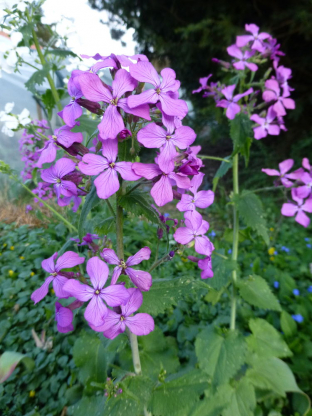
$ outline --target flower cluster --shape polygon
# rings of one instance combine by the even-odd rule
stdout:
[[[258,140],[270,135],[279,135],[281,130],[286,130],[283,119],[286,114],[286,110],[295,109],[295,104],[294,100],[290,98],[292,88],[288,85],[288,81],[291,77],[291,69],[285,67],[279,64],[280,57],[286,55],[279,50],[280,45],[277,42],[270,34],[263,32],[259,33],[259,27],[254,24],[245,24],[245,30],[251,34],[241,36],[237,36],[235,44],[228,47],[227,52],[233,58],[231,62],[226,62],[215,59],[212,60],[222,65],[224,70],[233,74],[233,84],[226,86],[219,83],[211,83],[208,86],[208,80],[212,75],[200,79],[201,87],[193,91],[193,93],[204,91],[204,97],[212,96],[215,100],[218,107],[226,108],[226,115],[230,120],[234,119],[237,114],[242,111],[248,115],[252,121],[256,123],[253,128],[254,134],[254,138]],[[259,68],[258,66],[268,61],[271,60],[272,66],[265,74],[263,78],[257,82],[253,81],[256,73]],[[234,94],[238,80],[240,80],[242,85],[249,88],[235,95]],[[260,91],[255,91],[253,87],[260,87],[262,91],[262,102],[257,103],[257,97]],[[250,82],[245,81],[248,70],[250,73]],[[275,74],[268,78],[273,69]],[[249,96],[249,101],[242,98]],[[254,113],[260,110],[259,114]]]
[[[26,107],[19,115],[11,114],[14,107],[14,102],[6,104],[4,110],[0,112],[0,121],[4,123],[2,127],[1,132],[10,137],[14,137],[14,131],[15,131],[27,125],[31,122],[30,114]]]
[[[310,223],[310,219],[306,213],[312,213],[312,167],[308,159],[304,158],[302,161],[302,167],[294,171],[289,173],[294,164],[294,159],[287,159],[279,164],[279,170],[273,169],[262,169],[263,172],[270,176],[277,176],[278,178],[275,182],[275,186],[282,185],[286,190],[290,188],[292,201],[283,204],[281,211],[282,215],[290,217],[295,216],[295,221],[305,227],[308,227]]]

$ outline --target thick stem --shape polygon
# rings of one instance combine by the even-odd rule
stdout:
[[[139,353],[137,336],[130,331],[128,331],[129,338],[131,347],[132,355],[134,370],[136,375],[140,375],[143,373],[142,372]]]
[[[239,214],[236,204],[233,207],[233,237],[232,256],[232,260],[236,262],[238,255],[239,233]],[[237,307],[236,291],[237,273],[235,268],[232,273],[232,291],[231,308],[230,329],[233,330],[235,329],[236,317],[236,305]],[[233,159],[233,197],[239,194],[238,168],[238,154],[236,154]]]

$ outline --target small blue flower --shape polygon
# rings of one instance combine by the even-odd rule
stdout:
[[[216,236],[216,233],[213,231],[212,230],[209,234],[209,236],[214,237]]]
[[[279,286],[279,282],[278,281],[274,281],[273,285],[275,289],[276,287],[276,290]]]
[[[275,250],[274,255],[278,255],[278,252],[276,251]]]
[[[309,286],[307,290],[308,290],[309,293],[312,293],[312,286]]]
[[[232,253],[232,249],[229,249],[228,252],[228,254],[231,254]]]
[[[311,249],[312,247],[312,245],[310,244],[306,244],[306,247]]]
[[[171,215],[168,213],[164,213],[164,217],[167,218]]]
[[[291,315],[294,320],[299,323],[302,323],[304,319],[302,315],[300,314],[293,314],[295,315]]]
[[[293,293],[295,296],[299,296],[300,295],[300,291],[298,289],[294,289],[293,292]]]
[[[305,241],[309,241],[309,238],[304,238]]]
[[[283,247],[282,245],[281,250],[288,253],[290,250],[290,249],[284,246]]]
[[[252,268],[253,267],[253,263],[250,263],[250,267]]]

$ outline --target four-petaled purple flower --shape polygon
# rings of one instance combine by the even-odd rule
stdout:
[[[188,244],[193,241],[195,241],[195,251],[200,254],[210,256],[214,248],[213,244],[210,241],[204,234],[208,231],[209,227],[209,223],[207,221],[203,220],[201,215],[195,211],[193,212],[187,212],[184,214],[185,220],[185,227],[181,227],[177,229],[173,236],[175,240],[179,243],[184,245]]]
[[[108,266],[101,260],[97,257],[93,257],[87,261],[87,272],[90,278],[93,287],[81,283],[75,279],[71,279],[66,282],[63,289],[67,292],[68,296],[72,296],[81,301],[86,302],[90,301],[85,311],[84,316],[87,321],[94,326],[98,326],[103,323],[103,319],[107,314],[108,310],[106,304],[102,301],[105,301],[109,306],[114,307],[124,304],[128,301],[129,295],[126,288],[122,285],[111,285],[105,288],[104,287],[108,277],[109,271]]]
[[[119,259],[117,255],[114,250],[106,248],[102,251],[101,255],[108,264],[113,264],[118,266],[114,268],[112,277],[111,284],[115,284],[117,281],[121,273],[122,273],[128,276],[134,285],[143,291],[148,291],[152,284],[152,276],[147,272],[133,269],[132,266],[136,265],[140,263],[144,260],[148,260],[150,257],[151,251],[149,247],[145,247],[140,249],[136,254],[128,258],[126,262],[122,259]]]
[[[87,175],[96,175],[100,174],[94,181],[97,191],[97,195],[102,199],[107,199],[119,190],[120,185],[117,172],[119,172],[123,179],[129,181],[134,181],[140,178],[132,169],[133,164],[130,162],[115,162],[118,154],[118,144],[117,140],[107,140],[102,147],[102,151],[103,157],[99,155],[89,153],[83,156],[82,160],[78,165],[81,172]]]
[[[249,95],[253,92],[253,88],[249,88],[248,90],[241,94],[238,94],[233,97],[233,94],[237,84],[233,84],[222,89],[221,91],[223,95],[224,95],[226,99],[221,99],[221,100],[217,102],[216,106],[218,107],[227,108],[226,112],[226,116],[231,120],[235,118],[236,114],[240,112],[241,108],[239,104],[237,104],[238,101],[245,96]]]
[[[246,24],[245,26],[245,30],[252,33],[252,35],[247,35],[237,36],[236,40],[236,44],[238,47],[242,47],[246,46],[249,42],[252,42],[251,49],[257,50],[260,53],[265,51],[265,46],[263,42],[263,40],[271,38],[271,36],[267,33],[263,32],[259,34],[259,28],[257,25],[253,24]]]
[[[258,66],[254,63],[248,61],[251,57],[255,55],[255,51],[253,50],[247,50],[243,52],[238,46],[234,44],[235,45],[228,46],[227,51],[229,55],[238,59],[238,61],[234,62],[233,65],[235,69],[239,70],[243,70],[247,67],[249,69],[254,72],[258,70]]]
[[[207,85],[209,78],[213,75],[211,74],[206,77],[200,78],[199,81],[201,86],[197,89],[192,91],[193,94],[198,93],[206,89],[208,85]]]
[[[184,118],[188,111],[188,108],[186,102],[177,98],[176,93],[180,86],[180,82],[176,80],[176,74],[171,68],[164,68],[161,72],[162,79],[161,81],[159,75],[152,64],[149,62],[139,62],[135,65],[130,65],[130,73],[132,77],[141,82],[151,83],[155,87],[146,91],[138,95],[132,95],[128,97],[128,104],[131,109],[136,108],[143,104],[155,104],[160,101],[164,113],[170,116],[177,116]]]
[[[292,167],[294,163],[294,159],[288,159],[278,164],[279,165],[280,171],[279,171],[275,169],[262,169],[262,173],[263,172],[270,176],[276,176],[280,177],[281,183],[287,188],[292,186],[294,184],[288,179],[294,179],[297,177],[292,174],[287,174],[287,173]]]
[[[53,282],[53,288],[57,297],[62,298],[68,298],[68,293],[64,289],[64,284],[69,280],[66,276],[66,272],[62,272],[62,269],[68,269],[83,263],[85,259],[84,257],[80,257],[76,252],[68,251],[59,257],[55,264],[58,253],[54,253],[50,258],[43,260],[41,264],[43,269],[50,274],[46,279],[42,286],[34,291],[31,296],[31,298],[35,304],[42,300],[47,294],[50,283]]]
[[[149,314],[143,313],[139,313],[132,316],[141,306],[143,301],[143,296],[139,289],[129,288],[128,292],[130,296],[128,302],[120,307],[120,313],[109,310],[104,320],[104,324],[98,327],[93,327],[93,329],[99,332],[102,332],[105,337],[112,339],[124,332],[127,327],[133,334],[140,336],[148,334],[154,330],[154,320]]]
[[[265,82],[265,86],[266,90],[263,93],[262,97],[265,102],[269,102],[274,101],[273,108],[277,115],[278,116],[282,116],[286,115],[286,109],[295,109],[295,104],[294,99],[288,98],[288,93],[284,90],[282,95],[280,95],[280,87],[278,81],[274,80],[275,79],[270,79]]]
[[[62,194],[66,197],[70,197],[77,194],[77,188],[76,186],[72,181],[62,179],[67,175],[75,170],[75,164],[71,159],[61,158],[52,166],[46,169],[41,172],[41,177],[44,181],[48,183],[53,184],[54,190],[59,199]]]
[[[67,126],[72,127],[74,126],[76,122],[75,120],[81,116],[83,112],[82,108],[77,102],[83,95],[78,81],[78,77],[71,76],[68,82],[67,89],[68,87],[68,93],[71,98],[71,102],[62,109],[58,114],[64,121]]]
[[[254,137],[257,141],[265,137],[269,134],[270,135],[279,135],[280,133],[280,126],[276,124],[273,123],[277,116],[277,115],[273,107],[271,106],[268,110],[267,115],[263,118],[256,114],[254,114],[249,118],[253,121],[260,125],[258,126],[253,128],[254,132]]]
[[[310,223],[310,218],[304,212],[312,213],[312,198],[310,198],[305,201],[297,195],[297,189],[293,188],[291,191],[292,195],[292,199],[298,204],[288,203],[284,203],[281,210],[282,215],[287,216],[295,216],[295,221],[307,228]]]
[[[137,87],[137,82],[125,69],[119,69],[116,74],[110,90],[108,86],[105,86],[97,75],[90,73],[85,73],[79,76],[78,78],[81,89],[85,97],[90,100],[96,102],[102,101],[108,104],[102,120],[98,126],[101,140],[111,139],[115,139],[120,132],[125,129],[124,121],[117,108],[121,109],[125,112],[150,120],[149,111],[149,106],[145,104],[139,106],[134,109],[130,108],[127,103],[127,98],[121,98],[125,93],[133,91]]]
[[[193,194],[193,198],[191,195],[183,194],[181,198],[177,205],[178,210],[183,212],[186,211],[193,211],[197,208],[206,208],[212,204],[214,200],[214,192],[210,190],[206,191],[202,190],[198,192],[198,189],[202,183],[204,175],[203,173],[199,173],[193,177],[191,181],[191,185],[189,189]]]

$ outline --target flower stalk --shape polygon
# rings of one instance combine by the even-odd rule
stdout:
[[[233,235],[232,256],[232,260],[236,262],[238,255],[239,233],[239,212],[237,207],[234,203],[233,208]],[[230,329],[233,330],[235,329],[236,321],[236,310],[237,304],[236,291],[237,273],[236,269],[232,271],[232,291],[231,308]],[[233,158],[233,197],[239,194],[238,166],[239,159],[237,153]]]

